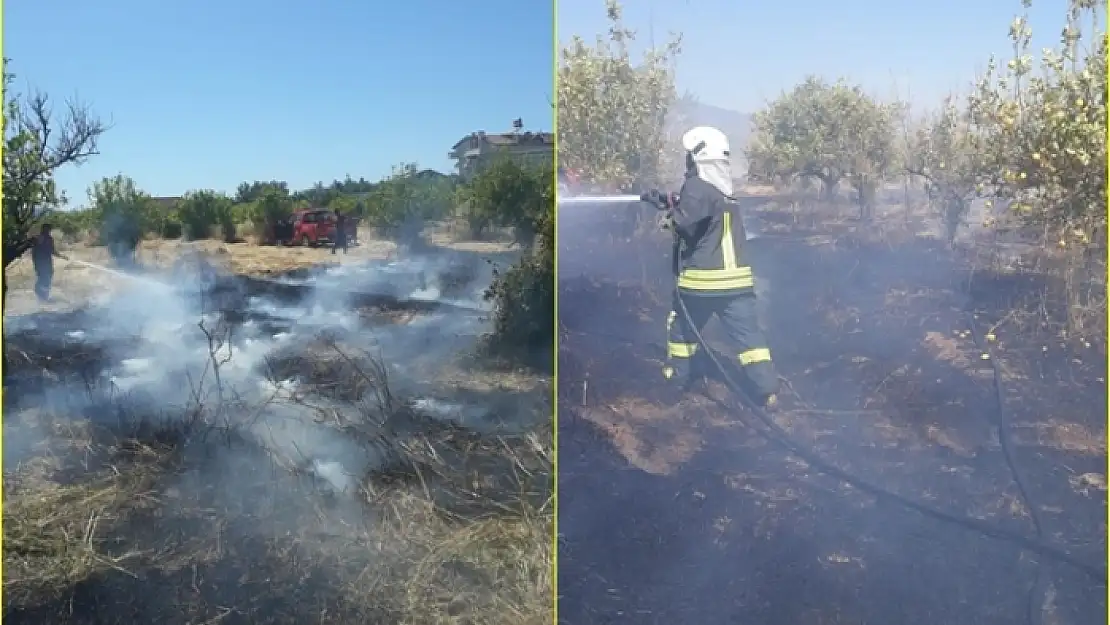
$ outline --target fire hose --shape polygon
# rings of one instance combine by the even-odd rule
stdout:
[[[748,411],[764,427],[753,429],[769,440],[805,461],[819,472],[835,478],[873,497],[878,501],[908,509],[939,522],[957,526],[984,536],[1014,545],[1019,548],[1074,567],[1104,585],[1107,581],[1107,567],[1089,563],[1058,546],[1044,540],[1039,514],[1028,501],[1027,489],[1013,463],[1009,446],[1004,416],[998,423],[999,435],[1005,457],[1026,505],[1030,510],[1037,536],[1032,537],[997,526],[982,520],[950,513],[903,496],[854,475],[824,459],[815,451],[795,441],[740,384],[736,382],[693,322],[682,295],[676,287],[678,311],[703,351],[718,370],[725,385]],[[678,195],[651,191],[641,196],[641,201],[653,204],[663,216],[662,224],[672,212],[680,212]],[[673,236],[672,265],[677,275],[681,261],[682,239],[671,227]],[[1001,412],[1002,393],[996,364],[992,363],[995,367],[995,389]],[[1043,567],[1039,567],[1037,581],[1032,589],[1035,594],[1044,581]],[[1030,614],[1033,608],[1031,595]]]

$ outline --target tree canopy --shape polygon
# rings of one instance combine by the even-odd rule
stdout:
[[[584,182],[601,182],[624,186],[639,182],[655,182],[664,166],[667,145],[666,118],[677,97],[672,63],[681,48],[681,39],[675,36],[662,46],[647,50],[638,62],[633,59],[629,47],[637,34],[623,25],[621,5],[615,0],[608,0],[606,8],[610,26],[606,37],[598,37],[592,46],[576,35],[561,53],[557,90],[559,165],[577,171]]]

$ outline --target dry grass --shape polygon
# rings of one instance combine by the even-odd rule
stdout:
[[[75,623],[144,621],[201,622],[232,614],[256,623],[300,622],[355,623],[359,622],[535,624],[551,622],[552,576],[551,440],[543,430],[520,436],[482,436],[456,428],[413,420],[406,435],[388,441],[394,461],[364,477],[350,499],[320,487],[295,459],[264,453],[232,432],[141,423],[97,427],[67,416],[33,412],[20,425],[49,434],[30,457],[4,473],[5,617]],[[151,602],[150,583],[177,586],[176,597]],[[81,615],[89,602],[112,605],[96,619]],[[237,457],[231,471],[212,457]]]

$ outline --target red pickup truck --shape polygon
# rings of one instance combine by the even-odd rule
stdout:
[[[329,243],[335,241],[337,222],[337,218],[334,212],[326,209],[308,209],[295,212],[292,219],[292,230],[289,242],[294,245],[310,245],[315,246],[325,242]]]

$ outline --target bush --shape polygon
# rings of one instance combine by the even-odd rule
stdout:
[[[93,185],[89,192],[89,197],[93,205],[93,219],[99,220],[99,232],[98,243],[107,246],[111,257],[117,264],[131,264],[134,260],[134,253],[139,243],[147,233],[158,230],[159,215],[150,196],[138,188],[131,178],[121,175],[109,178],[105,178]]]
[[[489,227],[513,228],[518,243],[531,249],[541,228],[541,223],[549,214],[554,201],[553,173],[551,164],[523,165],[510,158],[502,158],[496,160],[459,190],[460,199],[468,205],[467,217],[472,236],[481,237]]]
[[[75,210],[71,211],[54,211],[49,214],[47,219],[57,231],[68,237],[75,238],[97,228],[99,220],[92,210]]]
[[[161,233],[162,238],[167,239],[178,239],[182,237],[183,233],[183,227],[180,221],[171,219],[163,222]]]
[[[516,264],[503,273],[497,273],[486,294],[486,299],[494,302],[494,331],[490,338],[489,347],[495,352],[508,355],[525,357],[529,361],[553,357],[555,317],[555,209],[553,196],[548,195],[541,214],[534,218],[539,245]],[[527,203],[539,206],[541,194],[528,199]],[[535,363],[544,368],[553,366],[551,360]]]
[[[276,229],[279,222],[289,218],[293,211],[293,202],[286,189],[278,187],[268,187],[262,191],[259,197],[247,206],[246,214],[256,234],[261,238],[264,243],[276,243]]]
[[[367,225],[389,234],[396,233],[400,228],[431,220],[442,219],[450,215],[453,207],[455,191],[453,182],[445,176],[430,176],[419,170],[417,164],[407,164],[394,168],[392,175],[378,183],[369,194],[365,202],[365,218]]]
[[[183,226],[185,237],[191,240],[205,239],[211,237],[214,229],[218,224],[221,228],[222,234],[226,235],[228,226],[234,231],[234,221],[232,213],[232,201],[224,195],[210,190],[188,192],[182,200],[178,208],[178,214]]]

